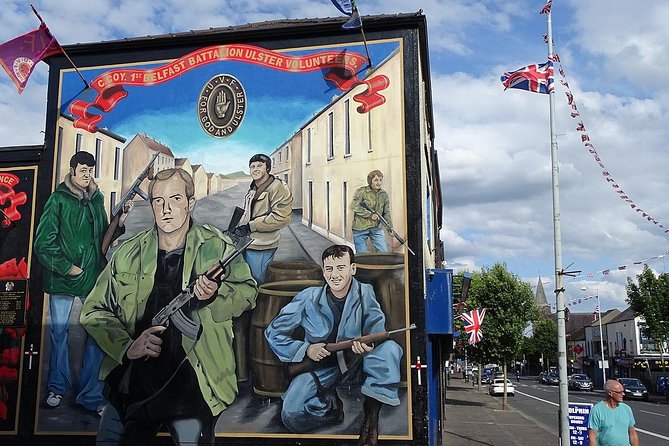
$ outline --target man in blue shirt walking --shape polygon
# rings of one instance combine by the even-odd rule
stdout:
[[[608,380],[605,384],[606,399],[594,405],[589,416],[588,429],[589,444],[593,446],[639,446],[638,436],[634,427],[635,421],[631,408],[626,404],[622,402],[624,394],[624,388],[617,380]]]

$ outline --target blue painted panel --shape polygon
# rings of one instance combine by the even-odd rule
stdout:
[[[453,334],[453,269],[428,269],[426,272],[426,330],[427,334]]]

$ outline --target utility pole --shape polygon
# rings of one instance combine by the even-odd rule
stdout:
[[[552,165],[552,188],[554,235],[555,264],[556,286],[555,292],[556,298],[558,342],[559,402],[559,433],[561,446],[570,446],[570,440],[568,406],[567,368],[564,288],[564,277],[567,273],[562,269],[562,256],[559,199],[559,169],[557,135],[555,119],[555,90],[549,88],[550,124],[551,159]],[[547,11],[547,19],[548,60],[552,63],[553,59],[552,21],[550,10]]]

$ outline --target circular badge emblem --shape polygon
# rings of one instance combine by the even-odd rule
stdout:
[[[21,82],[25,82],[29,75],[34,64],[32,60],[26,57],[19,57],[14,60],[12,69],[17,79]]]
[[[239,80],[229,74],[220,74],[211,78],[202,89],[198,101],[198,116],[200,124],[204,131],[214,137],[221,138],[227,137],[234,133],[242,123],[246,110],[246,95],[243,87]]]

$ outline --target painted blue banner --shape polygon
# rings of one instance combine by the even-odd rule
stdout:
[[[589,446],[588,435],[588,423],[591,407],[592,409],[592,404],[584,403],[569,403],[569,411],[568,415],[569,421],[570,441],[570,445],[575,446]]]

